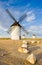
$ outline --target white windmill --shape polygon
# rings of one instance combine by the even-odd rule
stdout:
[[[10,27],[8,31],[9,33],[10,31],[11,39],[16,40],[22,39],[21,38],[21,29],[23,29],[26,33],[27,35],[28,33],[23,26],[20,25],[20,22],[28,15],[24,14],[24,15],[20,17],[19,21],[16,20],[9,11],[7,8],[6,11],[14,21],[14,22]]]
[[[36,35],[34,33],[32,37],[34,40],[36,37]]]

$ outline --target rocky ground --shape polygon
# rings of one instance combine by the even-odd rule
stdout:
[[[35,43],[29,44],[28,48],[30,52],[30,53],[25,54],[23,53],[18,52],[18,48],[22,45],[22,41],[19,41],[15,40],[17,41],[9,40],[0,40],[0,65],[33,65],[31,64],[30,63],[26,61],[26,58],[32,53],[34,53],[36,55],[37,61],[35,65],[42,65],[42,42],[40,41],[39,43]]]

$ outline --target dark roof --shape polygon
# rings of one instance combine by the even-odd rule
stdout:
[[[13,23],[10,27],[15,26],[20,26],[21,28],[21,25],[17,22]]]

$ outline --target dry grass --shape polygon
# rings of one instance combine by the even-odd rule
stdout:
[[[29,48],[28,48],[30,51],[30,53],[28,54],[19,53],[18,50],[18,48],[22,45],[22,41],[24,40],[13,40],[7,39],[9,40],[6,39],[2,40],[4,39],[0,39],[0,65],[32,65],[30,63],[26,61],[27,56],[32,53],[34,53],[36,55],[37,59],[37,63],[34,65],[42,65],[42,40],[40,39],[38,40],[37,38],[36,41],[40,41],[40,43],[37,43],[37,42],[33,44],[29,44]],[[30,39],[26,41],[31,41],[31,39]],[[32,38],[32,40],[33,40],[33,39]]]

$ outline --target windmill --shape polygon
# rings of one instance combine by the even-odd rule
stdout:
[[[10,33],[11,37],[11,39],[16,40],[17,40],[21,39],[21,29],[25,31],[26,34],[28,34],[28,33],[23,26],[21,26],[20,22],[24,19],[25,19],[27,15],[25,14],[20,17],[19,21],[17,21],[12,15],[8,9],[6,9],[6,11],[13,20],[14,22],[10,27],[8,31]]]
[[[32,37],[34,40],[36,37],[36,35],[34,33]]]

